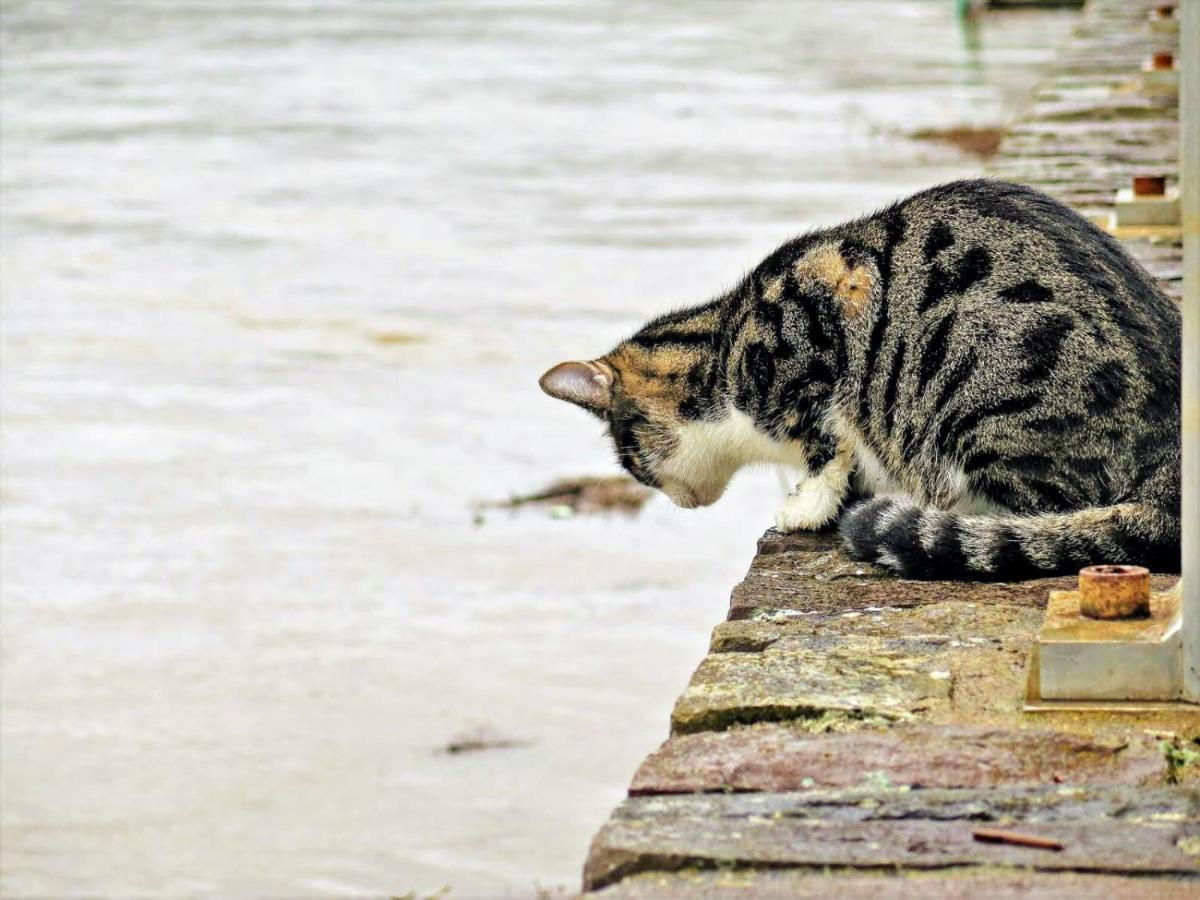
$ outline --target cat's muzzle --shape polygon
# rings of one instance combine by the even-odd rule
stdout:
[[[678,482],[667,482],[662,485],[661,489],[676,506],[685,509],[691,509],[709,506],[716,502],[723,493],[723,489],[711,490],[698,490]]]

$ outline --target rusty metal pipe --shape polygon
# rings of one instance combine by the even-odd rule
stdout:
[[[1139,174],[1133,176],[1132,181],[1133,194],[1140,197],[1163,196],[1166,190],[1166,179],[1164,175]]]
[[[1122,619],[1148,616],[1150,612],[1150,572],[1146,567],[1127,565],[1099,565],[1080,569],[1079,577],[1080,613],[1092,619]]]

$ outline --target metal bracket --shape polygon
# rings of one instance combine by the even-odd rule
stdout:
[[[1051,594],[1043,626],[1037,640],[1040,669],[1039,696],[1045,700],[1167,700],[1179,697],[1181,676],[1180,653],[1181,620],[1177,593],[1156,593],[1150,599],[1149,617],[1105,620],[1091,618],[1080,613],[1080,591],[1058,591]]]

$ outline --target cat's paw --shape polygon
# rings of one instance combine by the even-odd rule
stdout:
[[[785,533],[805,530],[812,531],[821,530],[834,520],[841,506],[841,496],[833,487],[818,479],[811,479],[801,484],[797,491],[789,496],[775,517],[778,530]]]

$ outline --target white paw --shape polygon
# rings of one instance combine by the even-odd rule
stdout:
[[[817,479],[810,479],[799,486],[796,492],[790,495],[776,516],[776,523],[779,530],[786,533],[803,530],[817,530],[828,524],[837,514],[840,504],[840,497],[829,485]]]

